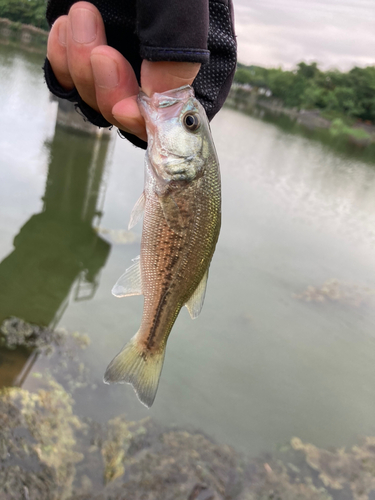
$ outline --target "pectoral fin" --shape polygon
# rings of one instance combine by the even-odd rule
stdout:
[[[183,219],[178,205],[174,199],[172,195],[165,195],[159,197],[159,201],[162,208],[165,219],[169,227],[173,231],[177,234],[181,234],[184,228]]]
[[[118,298],[135,295],[142,295],[141,269],[140,266],[140,255],[133,260],[134,264],[129,267],[125,272],[118,280],[112,289],[112,294]]]
[[[141,195],[134,206],[132,210],[128,227],[128,231],[132,228],[138,223],[142,216],[145,208],[146,197],[143,191]]]
[[[187,308],[192,319],[197,318],[200,313],[203,306],[205,296],[208,277],[208,268],[201,281],[196,289],[190,298],[185,305]]]

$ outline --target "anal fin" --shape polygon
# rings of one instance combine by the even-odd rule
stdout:
[[[140,255],[133,260],[134,264],[129,267],[125,272],[118,280],[112,289],[112,294],[118,298],[135,295],[142,295],[141,269],[140,266]]]
[[[185,305],[187,308],[192,319],[196,319],[199,315],[203,306],[205,296],[208,277],[208,269],[207,269],[201,281],[192,295]]]

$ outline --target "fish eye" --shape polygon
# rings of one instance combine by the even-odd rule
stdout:
[[[184,116],[183,120],[185,127],[189,130],[194,132],[195,131],[199,128],[200,124],[200,120],[198,115],[193,113],[188,113]]]

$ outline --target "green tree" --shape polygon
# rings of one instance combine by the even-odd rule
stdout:
[[[250,72],[250,71],[245,68],[238,68],[235,74],[234,81],[241,84],[250,84],[252,80],[252,76]]]
[[[300,62],[297,66],[297,74],[301,76],[306,79],[311,79],[316,78],[316,77],[320,72],[320,71],[317,66],[317,65],[316,61],[309,65],[303,62]]]
[[[40,28],[48,30],[49,27],[45,17],[46,7],[46,0],[0,0],[0,17],[6,18],[12,21],[26,24],[30,24]]]
[[[333,95],[336,101],[336,110],[353,117],[362,115],[363,108],[359,101],[359,97],[354,88],[348,87],[336,87],[333,92]]]
[[[268,85],[273,95],[278,98],[282,99],[287,107],[300,107],[302,102],[302,96],[306,87],[306,79],[303,77],[291,71],[283,71],[281,68],[270,70],[268,74]]]
[[[355,91],[358,107],[358,114],[357,116],[364,120],[369,120],[375,122],[375,66],[369,66],[365,68],[354,67],[348,74],[348,82],[351,88]]]
[[[301,98],[301,104],[303,108],[308,109],[312,109],[317,108],[322,109],[326,108],[327,104],[327,100],[328,90],[321,86],[314,80],[309,82],[306,86],[303,94]]]
[[[286,107],[294,107],[310,109],[319,109],[331,111],[340,115],[375,122],[375,66],[369,66],[365,68],[356,67],[345,73],[337,70],[321,71],[315,62],[308,64],[302,62],[297,65],[296,71],[284,71],[280,68],[267,69],[257,66],[245,66],[239,64],[235,79],[240,83],[248,83],[254,86],[269,88],[275,98],[281,99]]]
[[[255,87],[268,87],[267,78],[268,70],[264,68],[257,66],[245,66],[238,63],[238,68],[235,74],[234,81],[241,84],[249,84]]]

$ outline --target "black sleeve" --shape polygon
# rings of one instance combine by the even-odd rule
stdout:
[[[191,0],[187,1],[177,0],[143,0],[137,2],[137,31],[140,43],[140,54],[142,58],[152,61],[177,61],[209,63],[209,52],[207,45],[209,22],[209,15],[208,0]]]
[[[118,50],[131,63],[140,84],[140,70],[142,59],[154,61],[167,61],[198,62],[202,63],[200,71],[193,84],[196,95],[204,107],[210,120],[221,108],[229,91],[236,65],[236,45],[232,4],[229,0],[91,0],[101,13],[104,22],[108,44]],[[44,67],[46,82],[52,93],[75,102],[89,121],[101,127],[111,126],[103,116],[84,103],[76,91],[66,92],[58,83],[47,59]],[[61,15],[67,14],[75,0],[48,0],[47,11],[47,19],[50,25]],[[139,147],[146,148],[147,144],[133,135],[120,131],[123,136]]]

